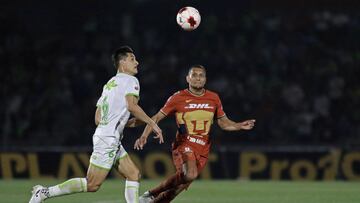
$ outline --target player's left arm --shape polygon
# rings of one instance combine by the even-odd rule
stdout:
[[[217,107],[216,112],[217,118],[217,122],[221,129],[228,131],[250,130],[254,127],[255,123],[255,119],[246,120],[242,122],[235,122],[231,120],[228,118],[223,110],[222,102],[221,101],[218,95],[216,95],[215,98],[216,105]]]
[[[129,94],[125,96],[125,97],[127,104],[127,108],[130,113],[135,117],[140,120],[141,120],[150,126],[152,130],[160,140],[160,143],[164,142],[163,141],[162,135],[162,131],[155,122],[155,121],[150,118],[143,110],[138,104],[138,97],[131,94]]]
[[[242,122],[235,122],[231,120],[226,116],[226,115],[222,117],[218,119],[217,118],[217,122],[220,128],[227,131],[233,131],[246,130],[250,130],[254,127],[255,123],[256,120],[254,119],[246,120]]]

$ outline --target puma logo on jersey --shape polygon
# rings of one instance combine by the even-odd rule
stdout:
[[[209,106],[209,104],[189,104],[183,108],[188,109],[212,109],[215,107]]]

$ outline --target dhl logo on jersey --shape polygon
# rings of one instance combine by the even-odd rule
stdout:
[[[211,109],[215,108],[213,106],[209,106],[209,104],[205,103],[207,104],[200,104],[202,103],[198,104],[193,104],[191,103],[184,107],[186,109]]]

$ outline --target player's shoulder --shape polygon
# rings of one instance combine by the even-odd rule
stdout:
[[[125,80],[130,81],[134,81],[138,83],[138,79],[134,76],[128,74],[122,73],[118,73],[113,77],[117,80],[123,80],[121,81]]]
[[[167,101],[171,101],[169,100],[173,101],[178,100],[185,95],[184,90],[181,90],[177,91],[170,96]]]
[[[215,98],[219,98],[219,96],[217,92],[206,89],[206,96]]]
[[[115,77],[122,78],[134,79],[137,80],[137,78],[135,76],[124,73],[117,73]]]
[[[185,95],[185,90],[178,90],[180,91],[176,91],[176,92],[172,94],[172,97],[177,97]]]

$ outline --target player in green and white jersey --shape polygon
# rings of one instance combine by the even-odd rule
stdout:
[[[97,127],[93,136],[93,149],[86,178],[74,178],[57,185],[49,187],[45,187],[40,185],[34,186],[29,203],[39,203],[48,198],[76,193],[83,192],[95,192],[98,190],[108,174],[111,168],[115,168],[118,172],[126,178],[125,191],[125,198],[128,203],[138,203],[138,195],[140,172],[120,143],[123,136],[123,131],[125,127],[135,127],[142,123],[150,125],[161,143],[163,142],[162,131],[157,125],[142,109],[138,104],[140,88],[139,82],[136,77],[138,64],[133,51],[130,47],[125,46],[116,50],[112,58],[115,66],[117,70],[117,74],[108,81],[104,86],[102,94],[97,103],[97,107],[95,115],[95,122]],[[129,120],[130,114],[135,117]]]

